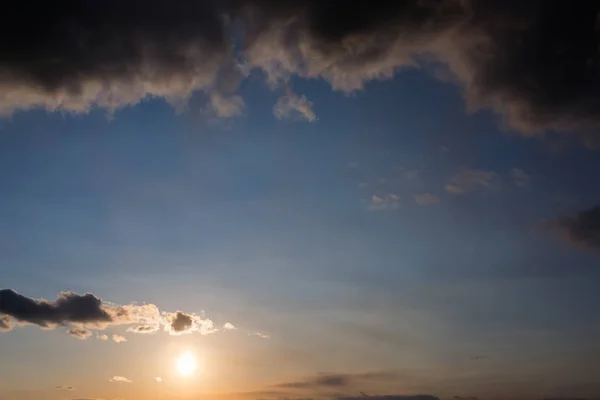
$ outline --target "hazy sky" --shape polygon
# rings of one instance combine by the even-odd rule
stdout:
[[[363,393],[393,400],[411,400],[421,393],[451,400],[598,397],[600,361],[600,203],[598,132],[600,124],[599,3],[594,1],[398,1],[394,3],[235,0],[227,1],[105,1],[95,5],[73,2],[11,2],[0,9],[0,400],[121,399],[354,399]],[[198,364],[190,377],[178,365],[187,353]]]

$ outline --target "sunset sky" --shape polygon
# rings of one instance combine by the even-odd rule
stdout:
[[[472,0],[324,1],[214,0],[108,0],[100,1],[2,1],[0,12],[0,400],[358,400],[366,394],[375,400],[600,399],[600,135],[600,2],[582,0],[480,1]]]

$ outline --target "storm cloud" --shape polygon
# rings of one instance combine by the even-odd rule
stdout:
[[[196,0],[105,1],[98,3],[59,1],[36,2],[28,0],[3,2],[0,11],[0,114],[9,115],[20,109],[40,108],[77,112],[99,107],[113,111],[149,97],[161,97],[180,108],[197,91],[210,95],[207,108],[223,116],[242,115],[244,102],[236,93],[239,82],[254,71],[261,72],[273,88],[288,88],[292,76],[324,79],[336,90],[348,93],[363,89],[368,81],[389,79],[405,68],[424,68],[443,80],[455,83],[462,90],[468,111],[489,108],[502,116],[503,124],[527,134],[548,130],[569,130],[585,132],[600,127],[599,1],[534,0],[525,2],[498,0],[401,0],[393,2],[352,1]],[[275,105],[276,116],[284,117],[293,111],[309,120],[315,119],[310,98],[287,94]]]

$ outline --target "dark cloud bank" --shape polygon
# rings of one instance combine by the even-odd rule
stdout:
[[[401,0],[386,2],[359,0],[350,1],[200,0],[106,0],[101,2],[9,0],[0,5],[0,114],[9,115],[17,110],[41,107],[51,110],[84,112],[95,106],[113,110],[137,103],[145,97],[161,97],[181,107],[194,91],[203,91],[209,95],[209,108],[220,116],[233,116],[242,113],[244,100],[235,94],[238,83],[252,70],[264,71],[270,84],[287,89],[290,76],[326,79],[335,90],[347,92],[361,90],[367,81],[391,78],[399,69],[427,66],[438,76],[455,82],[463,91],[468,110],[490,108],[502,116],[507,125],[526,134],[550,129],[592,131],[600,126],[599,1],[533,0]],[[314,117],[309,100],[287,103],[286,115],[293,107],[302,115]]]

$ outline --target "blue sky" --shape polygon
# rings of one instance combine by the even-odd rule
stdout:
[[[238,344],[240,353],[251,360],[263,351],[268,361],[248,372],[252,378],[234,377],[240,392],[320,372],[354,373],[383,370],[441,370],[433,384],[426,377],[414,379],[410,385],[433,393],[488,396],[503,390],[530,393],[517,385],[524,375],[536,390],[560,391],[562,386],[590,384],[594,378],[571,365],[585,365],[598,348],[596,254],[575,250],[534,229],[540,220],[586,206],[599,196],[593,177],[600,166],[594,151],[578,148],[552,151],[544,140],[523,138],[497,129],[497,118],[489,113],[466,114],[458,91],[420,72],[410,72],[349,97],[331,92],[324,82],[296,82],[297,90],[313,100],[318,122],[276,120],[270,111],[278,96],[259,81],[244,86],[248,114],[233,121],[210,123],[193,118],[194,110],[180,115],[159,99],[117,112],[111,121],[100,111],[85,115],[63,115],[35,111],[19,113],[2,123],[1,155],[3,260],[0,269],[5,286],[36,298],[53,299],[59,291],[90,292],[115,303],[150,302],[166,309],[204,310],[216,321],[229,321],[249,332],[262,331],[271,338]],[[54,362],[57,350],[68,363],[99,352],[100,343],[81,342],[29,327],[5,333],[1,346],[4,359],[23,359],[23,346],[49,341],[55,345],[34,359],[20,360],[18,369],[6,363],[2,373]],[[498,182],[458,195],[448,192],[446,185],[463,170],[487,171]],[[374,195],[386,200],[391,193],[398,197],[397,208],[386,202],[382,209],[372,209]],[[496,374],[503,387],[480,388],[491,374]],[[288,351],[300,352],[281,367],[276,357]],[[23,386],[19,378],[3,384],[9,394]],[[430,193],[433,204],[417,204],[414,195]],[[114,346],[127,355],[136,338]],[[512,171],[519,168],[526,176],[519,185]],[[201,337],[187,341],[204,348],[208,339]],[[94,377],[77,378],[93,388]],[[69,375],[52,372],[52,379],[66,379]],[[211,350],[222,356],[223,343]],[[458,377],[453,366],[469,373]],[[40,391],[54,383],[39,384]]]
[[[234,1],[226,3],[152,0],[143,6],[109,0],[102,5],[51,3],[35,5],[43,19],[32,15],[27,5],[11,4],[0,15],[0,39],[0,66],[0,400],[134,400],[139,399],[362,400],[426,400],[597,398],[600,390],[595,373],[600,366],[599,266],[600,232],[598,129],[600,118],[598,35],[600,4],[537,0],[525,3],[459,1],[376,3]]]

